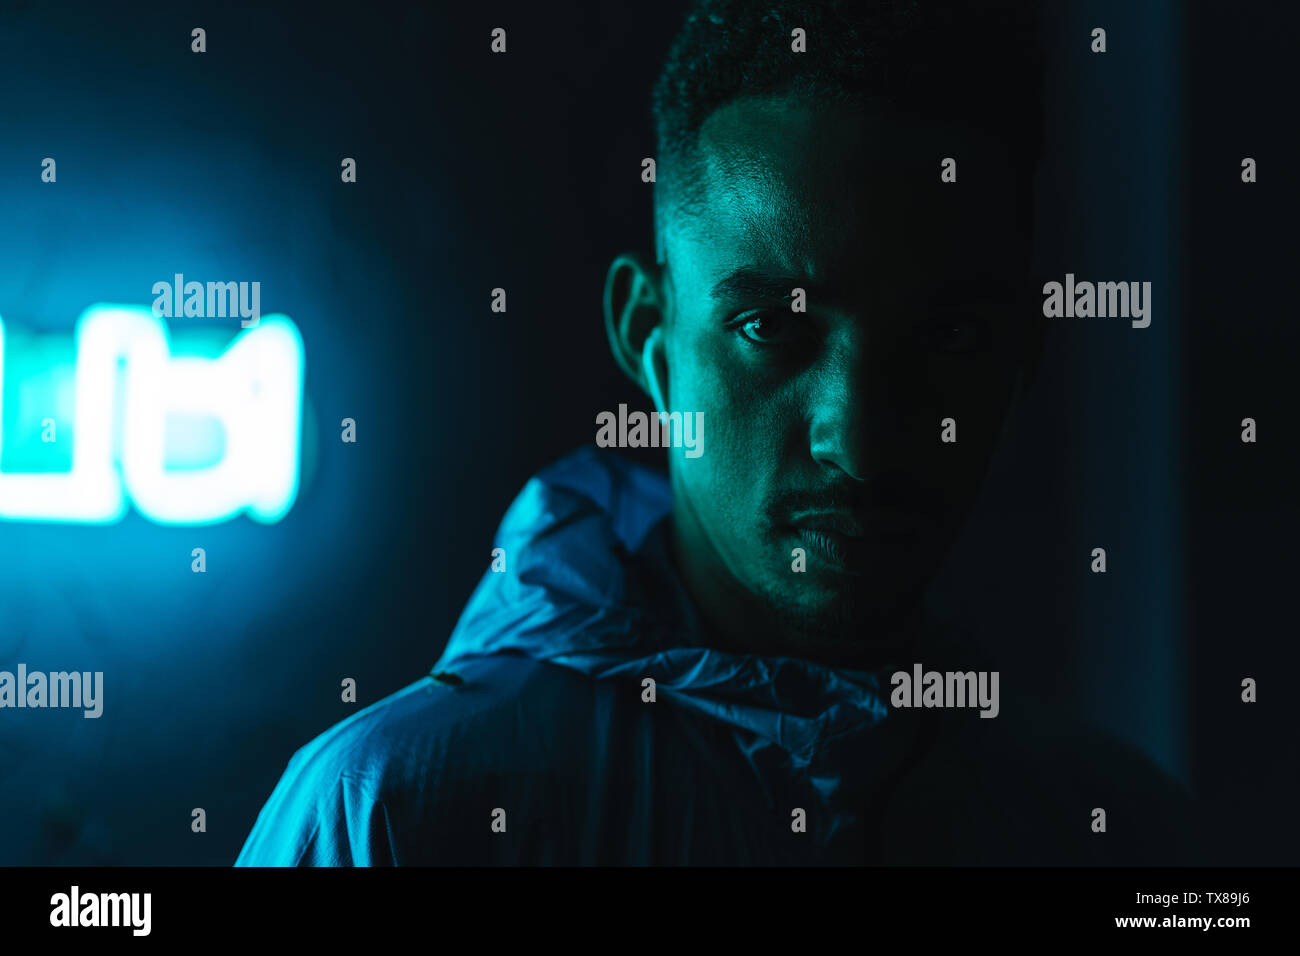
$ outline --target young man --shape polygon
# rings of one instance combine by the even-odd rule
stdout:
[[[669,449],[669,479],[593,447],[566,457],[531,480],[500,524],[496,567],[485,574],[432,674],[331,729],[295,754],[242,851],[239,864],[494,864],[1178,863],[1184,794],[1130,750],[1042,716],[1011,688],[1000,704],[996,670],[928,613],[924,592],[970,511],[1009,412],[1036,372],[1042,323],[1029,273],[1032,178],[1040,127],[1031,26],[1014,13],[859,3],[697,3],[674,45],[653,97],[658,130],[654,258],[623,254],[610,266],[605,293],[606,329],[616,360],[659,411],[699,417],[696,450]]]

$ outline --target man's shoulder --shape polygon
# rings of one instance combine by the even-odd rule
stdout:
[[[599,689],[596,682],[573,670],[517,655],[496,655],[464,661],[435,676],[426,676],[331,727],[295,752],[258,818],[238,861],[240,865],[333,865],[401,863],[399,833],[413,822],[474,811],[486,821],[492,794],[504,801],[505,782],[561,770],[566,756],[577,760],[581,751],[557,745],[587,726]]]
[[[1061,700],[1029,688],[1021,672],[1003,669],[1003,662],[972,623],[943,617],[921,646],[926,669],[935,668],[1000,676],[999,708],[994,718],[965,707],[932,711],[933,741],[898,790],[900,812],[922,824],[942,820],[951,832],[926,851],[946,860],[961,858],[972,862],[1179,865],[1196,855],[1194,794],[1139,746],[1068,710]],[[940,862],[924,855],[920,861]]]
[[[575,671],[519,655],[502,654],[466,660],[440,672],[425,676],[328,729],[299,751],[304,761],[313,761],[358,774],[377,775],[394,763],[400,764],[410,751],[452,744],[468,736],[494,732],[500,738],[526,734],[537,725],[517,719],[521,714],[559,700],[573,700],[574,695],[590,695],[593,682]]]
[[[1135,745],[1045,702],[1026,702],[1005,708],[996,719],[984,720],[968,710],[936,714],[937,737],[911,777],[900,788],[897,804],[903,816],[929,825],[941,820],[951,832],[924,853],[941,853],[949,862],[1035,864],[1181,865],[1192,849],[1195,805],[1192,792]],[[931,862],[924,854],[917,862]]]

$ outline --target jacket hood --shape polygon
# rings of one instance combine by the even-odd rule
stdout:
[[[814,760],[830,740],[885,721],[891,668],[866,671],[845,670],[795,658],[737,654],[701,645],[701,623],[669,557],[668,524],[672,496],[666,477],[602,449],[585,446],[532,477],[507,511],[494,540],[504,552],[505,570],[485,572],[432,672],[438,673],[470,658],[512,653],[580,671],[595,680],[654,678],[657,692],[777,746],[800,766]],[[935,627],[927,612],[922,627]]]

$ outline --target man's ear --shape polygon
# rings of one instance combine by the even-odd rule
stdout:
[[[604,291],[604,311],[606,332],[615,361],[628,377],[659,404],[664,398],[666,370],[662,356],[663,329],[666,313],[661,269],[637,253],[625,253],[617,257],[609,266]]]

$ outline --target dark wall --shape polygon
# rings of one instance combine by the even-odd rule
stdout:
[[[1295,621],[1295,585],[1300,537],[1295,365],[1300,343],[1291,285],[1300,253],[1295,230],[1300,207],[1290,165],[1297,152],[1296,124],[1288,119],[1298,84],[1293,41],[1300,16],[1292,5],[1270,4],[1226,12],[1211,4],[1198,4],[1191,13],[1191,61],[1185,161],[1187,320],[1182,355],[1186,378],[1178,399],[1183,410],[1186,600],[1188,651],[1188,727],[1192,774],[1213,810],[1212,827],[1223,830],[1231,861],[1294,865],[1300,857],[1300,719],[1296,716],[1295,676],[1300,673]],[[1239,702],[1241,680],[1248,676],[1259,682],[1259,701],[1249,708]],[[1259,182],[1245,187],[1238,172],[1244,156],[1258,160]],[[1258,444],[1240,443],[1241,420],[1249,416],[1258,422]]]

